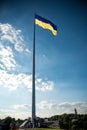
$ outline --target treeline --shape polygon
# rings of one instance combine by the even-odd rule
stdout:
[[[87,130],[87,114],[81,115],[83,114],[64,114],[60,115],[56,115],[49,118],[48,117],[48,121],[52,122],[53,121],[58,121],[59,125],[59,126],[61,129],[70,130]],[[13,122],[14,123],[20,125],[21,124],[26,120],[28,119],[22,120],[23,119],[18,119],[16,120],[15,118],[7,117],[4,119],[0,119],[0,123],[5,124],[9,124]],[[44,122],[45,119],[44,118],[40,118],[40,121],[43,122]]]
[[[49,118],[49,120],[56,121],[54,120],[58,120],[60,128],[62,129],[71,130],[87,130],[87,114],[84,115],[80,114],[74,115],[76,114],[65,114],[61,115],[56,115]]]
[[[5,125],[11,126],[10,125],[10,123],[18,124],[19,125],[23,123],[26,119],[25,120],[19,119],[15,120],[17,119],[7,116],[9,117],[3,118],[5,119],[0,119],[0,125],[6,126]]]

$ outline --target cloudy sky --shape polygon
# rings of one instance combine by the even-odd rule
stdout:
[[[57,25],[58,31],[58,36],[53,36],[51,32],[40,27],[36,25],[36,82],[35,80],[36,86],[36,115],[42,117],[48,117],[57,114],[70,113],[74,113],[74,108],[76,108],[78,113],[83,114],[87,113],[87,35],[86,37],[87,31],[87,7],[86,9],[87,4],[82,0],[65,0],[67,1],[61,0],[17,0],[1,0],[0,3],[0,118],[3,118],[7,116],[11,116],[17,118],[21,118],[25,119],[31,116],[31,111],[32,89],[32,58],[33,38],[34,18],[34,14],[36,13],[45,18],[48,19]]]

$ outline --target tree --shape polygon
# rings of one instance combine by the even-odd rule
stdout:
[[[12,118],[8,116],[8,118],[7,116],[4,120],[3,118],[3,123],[10,124],[12,122]]]
[[[77,109],[75,107],[74,112],[75,110],[75,118],[77,118]]]

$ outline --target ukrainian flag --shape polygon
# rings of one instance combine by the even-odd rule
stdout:
[[[50,30],[53,34],[53,35],[57,35],[57,26],[55,25],[50,21],[38,15],[35,15],[35,24],[36,24],[42,27],[42,28]]]

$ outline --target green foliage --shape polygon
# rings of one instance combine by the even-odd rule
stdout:
[[[83,130],[81,129],[86,130],[87,130],[87,114],[84,115],[80,114],[82,115],[78,114],[77,113],[75,109],[76,114],[75,112],[75,114],[63,114],[59,116],[59,115],[52,116],[50,119],[51,120],[58,120],[59,121],[59,125],[61,129],[74,130],[78,130],[76,129]]]
[[[36,128],[33,130],[64,130],[59,128],[52,129],[54,128]]]
[[[77,125],[75,125],[73,124],[71,128],[73,130],[77,130]]]
[[[55,120],[59,120],[60,116],[59,115],[55,115],[50,118],[48,119],[54,121]]]
[[[74,115],[76,114],[63,114],[61,115],[57,115],[53,116],[48,119],[50,121],[58,121],[59,123],[60,129],[57,128],[57,129],[43,128],[39,128],[34,130],[61,130],[61,129],[64,130],[62,129],[73,130],[87,130],[87,114],[83,115],[77,114],[77,116]],[[8,124],[12,122],[16,122],[20,124],[21,124],[25,121],[20,119],[16,120],[14,119],[16,118],[7,117],[6,118],[1,120],[0,118],[0,120],[1,122],[6,123]],[[41,118],[41,122],[44,122],[44,120],[45,119]]]
[[[3,118],[3,123],[4,123],[10,124],[11,123],[13,119],[12,118],[8,116],[8,118],[7,116],[4,120]]]

